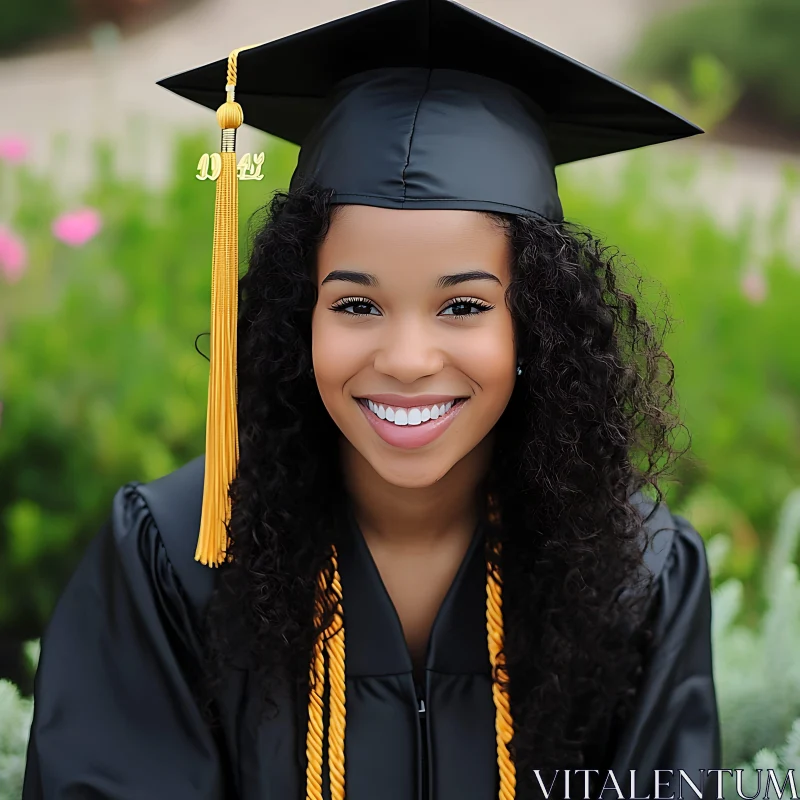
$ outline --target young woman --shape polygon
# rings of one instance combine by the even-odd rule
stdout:
[[[206,456],[155,482],[120,488],[111,515],[64,594],[43,640],[24,800],[80,798],[212,800],[274,798],[481,800],[544,797],[617,797],[718,796],[705,771],[719,767],[719,732],[711,662],[709,578],[702,539],[687,522],[645,496],[673,459],[672,364],[622,281],[615,252],[562,216],[553,169],[557,163],[695,133],[696,129],[626,88],[446,0],[401,0],[165,81],[166,86],[199,102],[214,104],[208,83],[235,83],[249,122],[304,145],[291,188],[275,197],[239,286],[237,471],[230,485],[231,521],[206,515],[225,437],[211,438]],[[224,404],[212,373],[209,425],[217,424]],[[216,521],[225,537],[218,553],[201,532]]]

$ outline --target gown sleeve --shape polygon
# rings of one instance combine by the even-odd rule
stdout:
[[[717,776],[707,770],[720,770],[721,746],[718,712],[713,674],[711,639],[711,598],[709,574],[704,543],[697,531],[683,518],[666,512],[668,527],[661,539],[661,549],[665,553],[657,579],[657,615],[655,621],[655,641],[646,665],[636,707],[619,741],[612,770],[617,780],[625,780],[624,792],[630,787],[630,770],[636,770],[636,797],[698,797],[687,778],[699,788],[705,800],[717,797]],[[662,785],[656,791],[656,769]],[[619,797],[615,790],[602,797]],[[685,771],[681,789],[680,770]]]
[[[132,484],[120,489],[114,499],[112,516],[92,542],[59,601],[44,635],[36,678],[34,714],[28,748],[22,800],[221,800],[225,797],[223,759],[209,726],[204,723],[188,678],[199,653],[194,611],[178,580],[154,520],[142,496]]]

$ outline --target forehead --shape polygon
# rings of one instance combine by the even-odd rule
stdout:
[[[507,235],[498,221],[485,214],[473,211],[444,209],[388,209],[369,206],[345,205],[337,208],[328,233],[319,250],[319,264],[321,268],[342,268],[342,262],[348,262],[349,268],[367,268],[376,273],[383,269],[390,273],[399,264],[405,265],[404,271],[414,267],[439,269],[476,267],[498,270],[508,267],[510,247]]]

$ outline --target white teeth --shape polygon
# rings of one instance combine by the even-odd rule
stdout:
[[[415,426],[431,420],[435,420],[444,415],[453,407],[456,401],[426,407],[396,408],[380,405],[371,400],[366,400],[367,407],[377,416],[399,426],[404,426],[408,425]]]

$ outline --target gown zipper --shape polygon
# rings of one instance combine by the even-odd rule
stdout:
[[[418,716],[420,733],[421,751],[420,767],[421,773],[421,796],[420,800],[429,800],[429,779],[428,756],[427,713],[423,690],[417,685]]]

